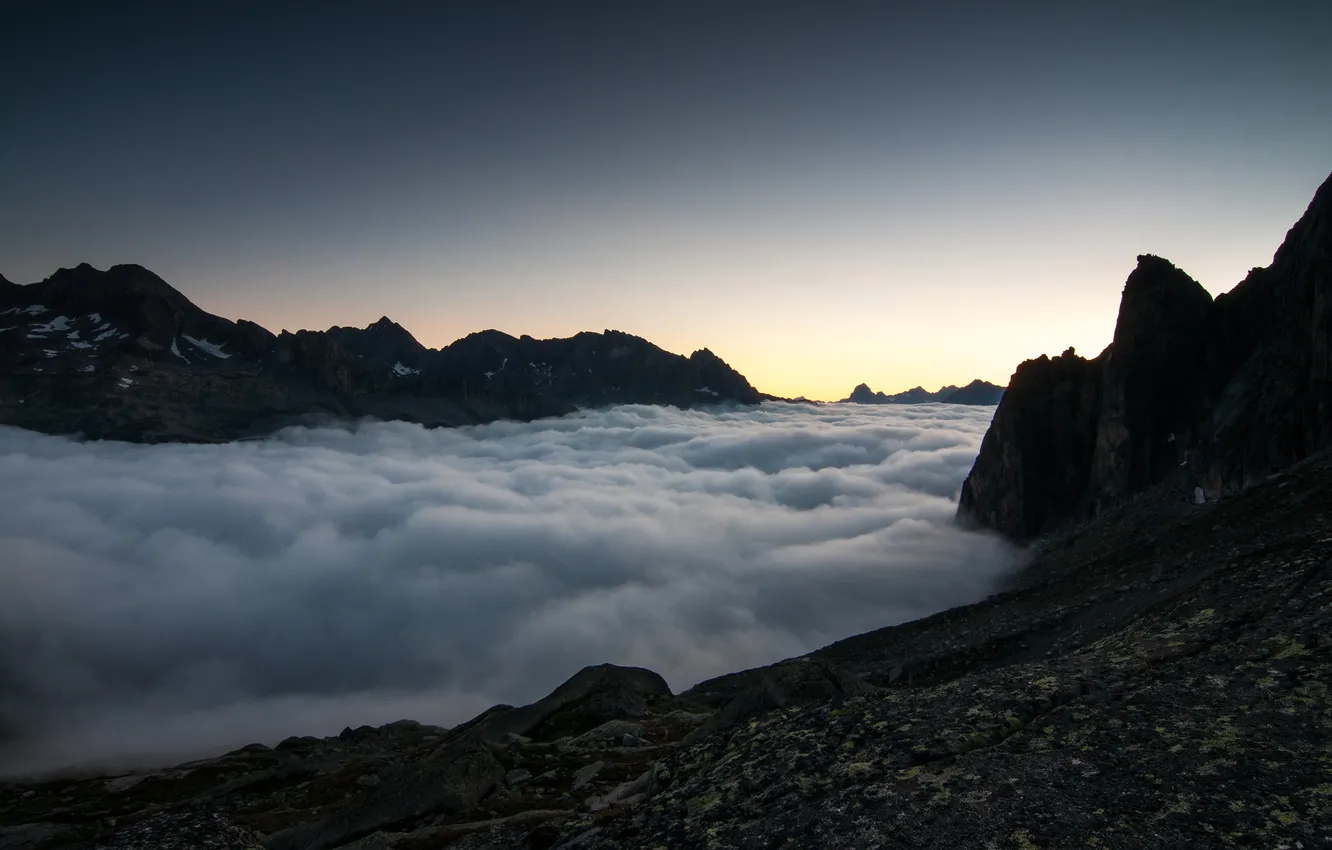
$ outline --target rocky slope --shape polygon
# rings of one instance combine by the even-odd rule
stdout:
[[[946,386],[935,392],[929,392],[919,386],[893,395],[873,391],[867,384],[857,385],[848,398],[842,400],[843,403],[876,404],[908,404],[943,403],[977,405],[993,405],[998,403],[1005,391],[1002,387],[977,379],[964,387]]]
[[[1234,497],[1198,505],[1176,499],[1173,480],[1160,483],[1076,530],[1050,540],[1006,590],[978,604],[842,641],[804,657],[715,679],[674,696],[651,671],[606,666],[586,668],[540,702],[517,708],[498,706],[451,730],[409,722],[347,730],[332,739],[293,738],[167,769],[113,776],[63,777],[0,784],[0,848],[235,848],[385,850],[517,848],[1094,847],[1320,847],[1332,841],[1332,457],[1323,453]]]
[[[1094,361],[1078,358],[1071,350],[1058,358],[1027,361],[1016,370],[960,497],[959,516],[1023,540],[1103,511],[1184,467],[1192,474],[1180,486],[1182,499],[1200,488],[1202,497],[1212,499],[1247,488],[1332,442],[1332,176],[1328,177],[1267,268],[1253,270],[1244,281],[1215,300],[1184,272],[1159,257],[1143,255],[1125,284],[1113,341]]]
[[[612,330],[547,341],[484,330],[436,351],[425,347],[387,317],[364,329],[337,327],[322,332],[272,333],[249,321],[234,322],[206,313],[152,272],[131,264],[100,271],[83,264],[26,287],[0,281],[0,423],[42,431],[137,441],[219,441],[262,434],[284,425],[366,417],[448,425],[560,415],[580,407],[622,403],[668,404],[685,407],[714,402],[756,403],[764,398],[738,373],[705,348],[687,357],[668,353],[640,338]]]

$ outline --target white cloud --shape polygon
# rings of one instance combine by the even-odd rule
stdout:
[[[1019,554],[992,536],[961,531],[951,523],[955,497],[993,410],[947,407],[770,406],[709,412],[630,406],[552,420],[447,430],[384,422],[351,429],[293,429],[264,441],[205,446],[78,442],[0,427],[0,671],[1,772],[135,754],[170,757],[408,717],[450,726],[497,702],[523,703],[540,697],[583,665],[607,661],[655,668],[678,690],[707,677],[805,652],[843,637],[984,597]]]

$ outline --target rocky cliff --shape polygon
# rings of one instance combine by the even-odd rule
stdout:
[[[1186,274],[1162,258],[1143,255],[1125,284],[1113,341],[1095,360],[1062,363],[1044,358],[1019,365],[960,495],[959,516],[1022,540],[1064,524],[1083,520],[1166,478],[1175,479],[1182,494],[1200,488],[1205,499],[1234,494],[1332,442],[1332,364],[1328,339],[1332,321],[1332,176],[1328,177],[1271,262],[1216,300]]]
[[[1093,450],[1101,400],[1101,361],[1081,358],[1071,348],[1056,358],[1043,357],[1022,363],[1015,372],[982,443],[976,466],[962,485],[958,511],[963,518],[1022,540],[1035,534],[1050,523],[1082,507],[1087,497],[1090,457]]]
[[[669,353],[640,338],[613,330],[548,341],[484,330],[437,350],[423,347],[407,330],[385,317],[367,327],[273,333],[249,321],[235,322],[204,312],[158,276],[137,265],[119,265],[102,272],[85,264],[24,287],[0,281],[0,423],[47,432],[136,441],[220,441],[261,434],[285,425],[370,417],[446,426],[564,414],[581,407],[625,403],[667,404],[684,407],[716,402],[757,403],[765,398],[716,355],[705,349],[686,357]]]

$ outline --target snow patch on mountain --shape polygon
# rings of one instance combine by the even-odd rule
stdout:
[[[221,345],[212,343],[205,339],[197,339],[185,334],[180,336],[197,348],[219,359],[229,359],[232,355],[223,351]]]
[[[64,333],[70,330],[68,317],[62,315],[57,317],[49,322],[44,324],[36,323],[29,326],[29,335],[56,332]]]

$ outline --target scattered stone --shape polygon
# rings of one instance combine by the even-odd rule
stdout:
[[[525,783],[532,779],[532,773],[525,769],[517,768],[507,772],[505,779],[506,784],[512,788]]]
[[[573,790],[579,790],[587,785],[606,767],[606,763],[602,761],[598,761],[585,766],[576,771],[574,775]]]
[[[113,793],[122,793],[134,787],[144,780],[147,777],[143,775],[128,775],[108,780],[103,784],[107,791]]]
[[[576,746],[584,748],[603,746],[608,742],[629,737],[641,739],[643,732],[643,724],[624,720],[610,720],[575,738],[572,743]]]

